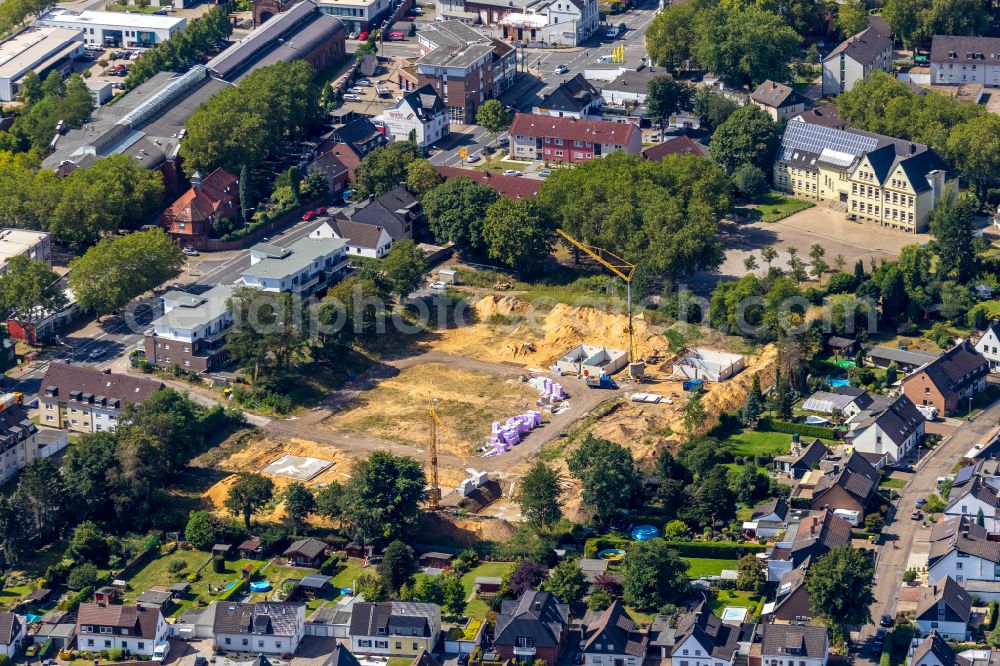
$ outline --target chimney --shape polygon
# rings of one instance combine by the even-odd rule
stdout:
[[[109,368],[107,368],[103,370],[103,372],[104,374],[109,375],[111,374],[111,369]]]
[[[192,175],[191,180],[192,186],[197,192],[201,192],[202,180],[202,176],[198,170]]]
[[[910,154],[912,154],[916,153],[916,144],[914,143],[910,143]]]

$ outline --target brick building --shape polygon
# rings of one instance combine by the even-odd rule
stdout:
[[[574,163],[585,162],[620,150],[629,154],[640,154],[642,147],[641,130],[633,124],[563,118],[519,113],[515,117],[510,129],[510,154],[511,158],[540,159],[550,161]]]
[[[234,219],[239,213],[239,179],[220,167],[215,170],[204,179],[198,171],[191,177],[192,187],[166,209],[161,218],[161,225],[180,246],[197,249],[202,249],[213,235],[214,225],[217,221]]]
[[[989,362],[967,341],[963,341],[937,359],[925,365],[902,379],[903,394],[917,405],[933,405],[942,415],[968,409],[971,398],[986,388],[986,376],[989,372]]]

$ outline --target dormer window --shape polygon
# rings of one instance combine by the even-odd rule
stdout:
[[[377,633],[380,635],[384,635],[386,632],[385,628],[381,627],[380,626],[377,630]]]

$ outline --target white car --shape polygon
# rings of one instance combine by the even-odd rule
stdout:
[[[355,81],[355,86],[365,87],[369,87],[372,85],[371,81],[367,78],[362,78]]]
[[[605,36],[609,39],[613,39],[619,37],[619,31],[618,27],[613,27],[608,29]]]
[[[508,169],[503,172],[503,175],[508,176],[515,176],[515,177],[524,175],[520,171],[511,169]]]
[[[98,51],[103,52],[104,48],[97,44],[86,44],[83,48],[87,51],[98,52]]]
[[[564,64],[560,64],[555,68],[554,73],[558,75],[564,74],[569,71],[568,66]]]
[[[465,161],[470,164],[478,162],[482,158],[477,154],[472,154],[467,157]]]
[[[359,86],[355,86],[351,88],[350,87],[349,92],[358,95],[364,94],[364,88]]]
[[[190,247],[182,248],[182,254],[189,256],[199,256],[200,252]]]
[[[169,643],[160,643],[154,647],[154,650],[151,657],[152,661],[164,661],[169,652]]]
[[[104,347],[99,346],[92,349],[88,354],[88,358],[92,360],[96,360],[102,358],[106,351]]]
[[[437,290],[446,290],[446,284],[440,281],[436,281],[429,285],[430,289]]]
[[[360,101],[361,98],[358,95],[354,94],[348,93],[343,95],[343,100],[346,101]]]

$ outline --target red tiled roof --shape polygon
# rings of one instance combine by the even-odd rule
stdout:
[[[535,137],[553,137],[565,140],[586,141],[625,145],[639,128],[631,123],[618,123],[606,121],[597,121],[517,113],[509,133],[516,135]]]
[[[165,213],[165,217],[190,222],[210,220],[223,209],[226,203],[235,201],[237,195],[238,179],[220,167],[203,179],[201,188],[192,187],[173,203]]]
[[[435,166],[435,170],[445,179],[457,177],[467,177],[480,184],[495,190],[502,196],[512,200],[525,197],[535,196],[539,190],[542,181],[523,177],[494,174],[454,167],[440,166]]]
[[[656,161],[662,160],[665,156],[675,154],[690,154],[704,157],[707,156],[707,149],[702,145],[694,141],[684,134],[668,141],[656,145],[643,150],[642,154],[644,158]]]

